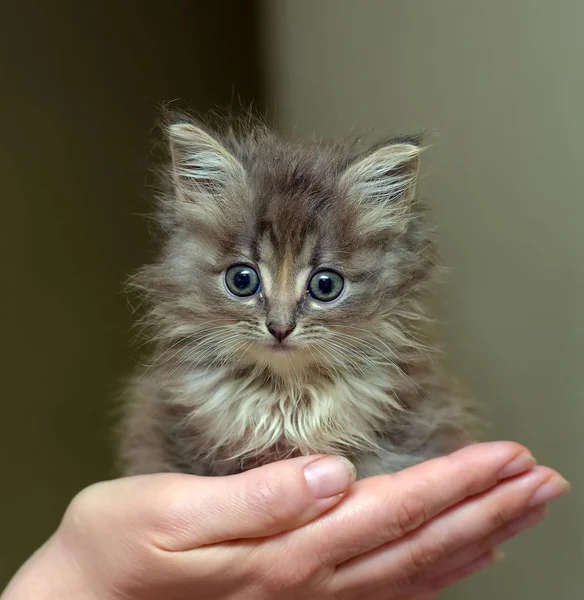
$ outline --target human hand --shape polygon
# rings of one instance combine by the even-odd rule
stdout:
[[[493,562],[497,545],[544,518],[546,502],[566,492],[569,486],[554,470],[537,466],[525,448],[509,441],[469,446],[449,456],[432,460],[392,475],[374,477],[354,483],[344,461],[335,458],[303,457],[284,461],[226,478],[206,478],[177,474],[163,474],[128,478],[96,484],[81,492],[71,503],[57,532],[23,567],[3,594],[2,600],[53,600],[67,597],[73,600],[161,600],[222,599],[259,600],[286,599],[327,600],[425,600],[444,587]]]

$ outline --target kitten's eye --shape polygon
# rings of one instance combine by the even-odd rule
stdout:
[[[253,296],[259,290],[260,284],[259,274],[252,268],[246,265],[232,265],[226,272],[225,277],[226,285],[231,292],[237,296],[242,297],[246,297]]]
[[[317,300],[323,302],[329,302],[336,299],[342,292],[344,285],[344,280],[339,274],[333,271],[319,271],[311,279],[308,286],[308,290],[311,296]]]

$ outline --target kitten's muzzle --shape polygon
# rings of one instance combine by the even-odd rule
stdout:
[[[268,323],[267,326],[268,329],[274,338],[280,342],[282,342],[292,333],[295,328],[295,324],[284,324]]]

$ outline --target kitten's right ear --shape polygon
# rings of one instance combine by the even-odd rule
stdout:
[[[387,229],[404,230],[410,219],[412,205],[415,199],[418,180],[421,146],[409,140],[399,140],[378,147],[348,167],[341,177],[341,184],[356,207],[358,216],[357,225],[362,235],[384,233]]]
[[[202,195],[221,196],[227,187],[245,182],[245,171],[240,162],[214,137],[196,125],[186,122],[170,123],[167,129],[167,133],[172,161],[172,173],[177,192],[186,199],[193,199]]]

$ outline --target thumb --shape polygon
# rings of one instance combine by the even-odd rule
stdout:
[[[356,477],[355,467],[345,458],[326,456],[303,456],[274,463],[235,475],[224,477],[202,477],[187,475],[168,475],[146,476],[149,485],[153,484],[152,477],[156,478],[161,489],[149,498],[157,498],[154,503],[149,502],[150,523],[156,523],[158,545],[172,551],[185,551],[206,545],[238,539],[266,537],[297,528],[311,521],[339,502]]]

